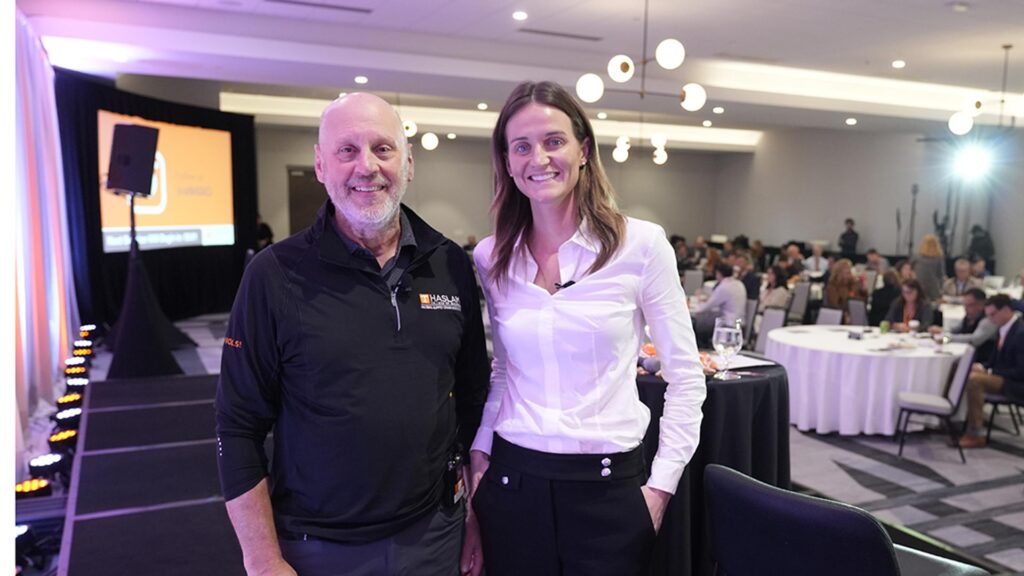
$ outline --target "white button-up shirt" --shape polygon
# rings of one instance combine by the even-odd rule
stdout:
[[[544,452],[568,454],[625,452],[640,445],[650,420],[650,412],[640,400],[636,382],[636,363],[647,325],[658,353],[667,387],[658,448],[647,485],[672,493],[698,444],[706,388],[684,292],[680,284],[674,253],[660,225],[628,218],[625,237],[619,249],[601,270],[588,274],[600,248],[583,227],[558,250],[561,284],[575,283],[552,294],[532,283],[539,268],[527,249],[518,243],[506,285],[495,286],[491,272],[493,236],[485,238],[473,251],[486,296],[494,346],[491,388],[473,448],[489,454],[494,431],[515,445]]]

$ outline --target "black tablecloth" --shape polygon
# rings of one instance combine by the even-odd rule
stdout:
[[[708,464],[715,463],[725,465],[772,485],[790,488],[788,383],[784,367],[774,366],[750,368],[760,376],[748,376],[732,381],[709,380],[707,399],[704,403],[700,445],[685,471],[675,496],[671,499],[656,545],[650,575],[713,575],[703,497],[703,471]],[[645,451],[649,467],[657,450],[660,419],[664,404],[665,382],[654,376],[639,376],[638,383],[640,398],[651,411],[651,422],[644,440]]]

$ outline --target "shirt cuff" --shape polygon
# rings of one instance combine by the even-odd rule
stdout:
[[[655,488],[671,494],[675,494],[682,475],[686,465],[660,459],[656,457],[652,464],[652,471],[647,483],[648,487]]]
[[[470,450],[476,450],[484,453],[490,455],[493,439],[494,432],[492,428],[481,425],[478,429],[477,434]]]

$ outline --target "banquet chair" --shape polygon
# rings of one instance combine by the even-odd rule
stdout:
[[[968,345],[951,372],[952,376],[948,383],[945,395],[940,395],[918,392],[900,392],[897,401],[900,410],[897,420],[897,433],[899,437],[899,444],[898,456],[901,458],[907,429],[911,415],[915,413],[938,417],[949,434],[954,446],[958,449],[962,462],[967,463],[959,441],[959,432],[952,426],[951,417],[958,411],[970,372],[975,350],[972,346]]]
[[[985,402],[992,405],[992,409],[990,415],[987,425],[986,442],[990,440],[991,433],[994,423],[994,419],[1000,406],[1006,405],[1014,427],[1015,435],[1020,435],[1019,421],[1021,420],[1020,406],[1024,405],[1024,400],[1020,400],[996,393],[985,393]]]
[[[833,308],[820,308],[816,321],[816,325],[838,325],[842,324],[842,318],[843,312],[841,309]]]
[[[850,317],[850,325],[861,326],[868,326],[868,316],[866,302],[863,300],[852,299],[848,301],[848,306]]]
[[[705,499],[712,558],[719,576],[785,575],[790,576],[899,576],[977,576],[989,573],[981,569],[894,544],[880,522],[869,513],[857,507],[784,490],[761,482],[734,470],[717,464],[709,464],[704,471]]]
[[[762,354],[765,352],[768,338],[768,334],[771,330],[785,326],[785,320],[787,311],[785,309],[769,307],[765,309],[757,336],[757,340],[755,348],[755,352]]]
[[[746,302],[746,306],[744,319],[743,330],[744,342],[749,343],[752,332],[752,328],[755,320],[758,304],[758,300],[754,299],[748,299]]]
[[[793,290],[793,295],[790,301],[789,309],[787,318],[789,322],[802,325],[807,308],[810,292],[810,282],[797,282]]]
[[[684,290],[689,295],[696,295],[703,285],[704,279],[703,272],[700,270],[686,270],[684,273]]]

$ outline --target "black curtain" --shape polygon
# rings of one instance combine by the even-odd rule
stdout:
[[[197,247],[149,250],[142,252],[153,288],[163,312],[173,320],[230,309],[241,275],[246,249],[255,244],[257,195],[255,169],[254,117],[158,100],[121,91],[102,81],[73,72],[57,69],[55,87],[63,160],[73,267],[80,314],[83,322],[114,324],[121,308],[127,274],[128,253],[103,254],[101,233],[97,127],[97,111],[101,109],[160,121],[229,131],[231,135],[235,246]]]

